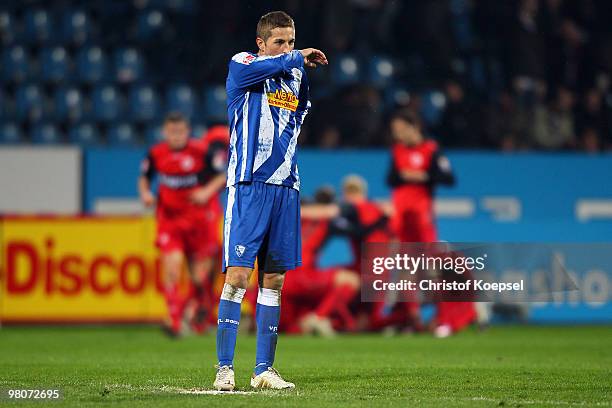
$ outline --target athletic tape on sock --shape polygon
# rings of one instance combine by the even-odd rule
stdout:
[[[235,287],[225,282],[221,296],[221,299],[237,303],[241,303],[247,289]]]
[[[257,303],[267,306],[280,306],[280,300],[281,294],[280,290],[277,290],[265,288],[260,288],[258,294]]]

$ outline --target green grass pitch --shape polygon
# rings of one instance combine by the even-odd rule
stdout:
[[[288,392],[266,391],[243,395],[204,395],[183,393],[210,389],[214,375],[215,336],[190,337],[177,341],[166,339],[156,327],[136,327],[87,327],[81,328],[7,327],[0,329],[0,388],[60,388],[64,394],[63,401],[50,403],[0,400],[0,405],[27,406],[106,406],[118,404],[133,407],[186,407],[237,406],[260,407],[291,406],[327,407],[346,406],[467,406],[471,407],[596,406],[612,406],[612,327],[564,327],[500,326],[481,333],[470,330],[448,339],[434,339],[426,335],[383,337],[379,335],[351,335],[329,340],[309,337],[280,336],[276,366],[286,378],[296,383],[297,389]],[[255,340],[253,336],[238,336],[236,374],[238,390],[249,391],[248,381],[254,360]]]

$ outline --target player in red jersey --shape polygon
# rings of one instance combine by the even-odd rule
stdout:
[[[424,138],[421,129],[421,124],[417,115],[411,111],[403,110],[395,113],[391,120],[391,131],[395,142],[392,148],[392,162],[388,177],[388,183],[392,188],[392,200],[395,212],[393,223],[397,235],[402,242],[437,242],[437,235],[434,221],[433,204],[434,189],[437,184],[452,185],[456,182],[448,159],[440,153],[437,142]],[[433,328],[435,336],[444,337],[463,328],[475,318],[474,304],[470,302],[437,302]]]
[[[207,166],[201,174],[201,181],[205,186],[194,191],[192,198],[203,204],[207,219],[211,229],[210,239],[214,241],[218,250],[211,259],[212,266],[211,271],[219,269],[221,260],[223,211],[220,197],[222,191],[216,183],[209,183],[222,172],[224,172],[227,165],[229,142],[229,128],[225,125],[214,125],[201,136]],[[216,313],[210,313],[219,300],[220,292],[213,289],[214,280],[205,281],[210,284],[201,286],[199,293],[197,285],[194,295],[196,307],[194,330],[198,332],[204,331],[208,324],[216,324]]]
[[[165,294],[169,315],[168,329],[170,334],[176,336],[180,334],[183,314],[187,299],[179,291],[179,283],[184,257],[190,264],[190,273],[197,292],[205,293],[213,262],[212,257],[219,252],[218,240],[215,236],[215,229],[207,215],[206,206],[212,196],[225,186],[224,164],[215,163],[211,153],[207,152],[206,145],[200,141],[189,139],[190,128],[187,119],[179,113],[171,113],[165,119],[162,130],[165,140],[150,149],[147,158],[143,160],[138,185],[141,200],[147,206],[152,206],[157,202],[151,191],[151,180],[157,173],[159,185],[156,211],[157,225],[157,236],[156,243],[162,254],[162,261],[165,273]]]
[[[302,266],[287,275],[284,285],[283,294],[285,301],[283,314],[281,318],[281,328],[290,333],[314,333],[325,336],[332,336],[337,328],[349,331],[355,329],[355,323],[348,306],[355,296],[359,286],[359,279],[356,272],[343,268],[332,268],[322,269],[318,267],[318,262],[319,253],[330,236],[343,226],[337,225],[334,220],[319,217],[316,211],[309,211],[321,204],[327,204],[333,201],[333,191],[328,188],[324,187],[315,192],[315,204],[302,205]],[[336,325],[332,324],[332,318],[336,318]]]
[[[391,131],[394,141],[391,151],[392,161],[388,176],[388,183],[392,189],[392,201],[395,212],[393,219],[393,227],[400,242],[435,242],[437,238],[433,210],[433,197],[434,189],[437,184],[453,185],[455,181],[448,159],[440,153],[437,143],[429,139],[425,139],[422,133],[420,121],[417,115],[410,111],[403,110],[395,113],[391,120]]]

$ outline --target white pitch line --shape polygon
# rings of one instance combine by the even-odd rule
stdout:
[[[172,391],[176,391],[180,394],[204,395],[250,395],[257,393],[253,391],[219,391],[215,390],[197,389],[175,389]]]

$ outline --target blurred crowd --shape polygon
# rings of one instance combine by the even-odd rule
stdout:
[[[208,1],[184,0],[25,0],[0,3],[0,39],[4,48],[0,116],[3,134],[14,133],[7,141],[131,144],[150,143],[158,137],[159,118],[169,110],[181,110],[199,129],[224,120],[223,86],[227,72],[227,62],[235,52],[255,49],[254,23],[268,10],[283,9],[296,19],[297,47],[316,46],[329,55],[330,66],[310,72],[313,108],[300,138],[302,144],[324,148],[382,146],[389,144],[388,116],[400,106],[421,114],[428,134],[446,148],[478,148],[512,150],[579,150],[594,152],[612,149],[612,92],[609,85],[612,72],[612,2],[608,0],[315,0]],[[102,69],[104,64],[114,67],[111,71]],[[43,136],[35,136],[39,127]]]

